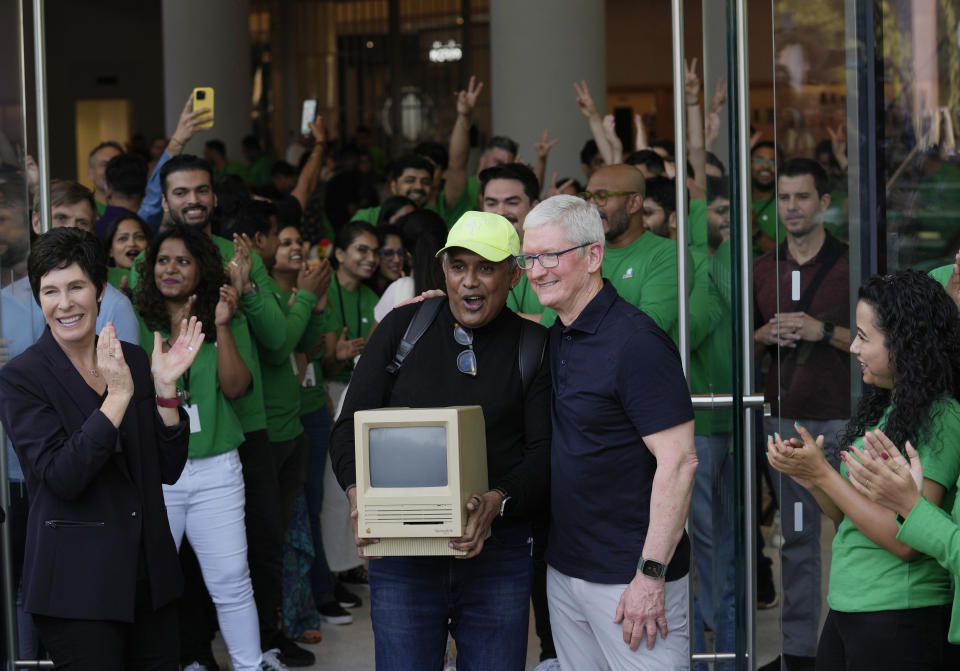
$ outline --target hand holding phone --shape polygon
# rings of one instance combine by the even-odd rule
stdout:
[[[213,87],[196,87],[193,91],[193,111],[197,111],[201,109],[207,109],[212,115],[214,112],[214,91]],[[197,129],[208,129],[213,127],[214,123],[211,119],[211,121],[198,125]]]

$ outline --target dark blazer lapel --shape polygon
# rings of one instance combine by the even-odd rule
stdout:
[[[52,380],[47,383],[57,384],[64,390],[65,394],[80,412],[82,418],[89,417],[92,412],[100,407],[100,401],[96,394],[83,379],[51,334],[49,328],[45,328],[43,333],[37,342],[37,346],[49,363]]]

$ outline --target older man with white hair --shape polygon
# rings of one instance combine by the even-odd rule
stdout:
[[[547,551],[549,609],[561,668],[582,671],[617,669],[686,669],[689,665],[687,600],[688,588],[689,542],[684,530],[697,463],[694,445],[693,412],[677,349],[668,335],[645,313],[623,300],[601,273],[605,237],[597,208],[575,197],[561,195],[544,200],[527,215],[524,225],[523,252],[517,259],[542,304],[557,311],[559,318],[550,331],[550,362],[554,397],[552,402],[551,495],[552,520]],[[637,651],[646,635],[646,651]]]

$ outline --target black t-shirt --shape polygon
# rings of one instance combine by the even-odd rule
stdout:
[[[603,288],[568,328],[558,320],[551,329],[549,345],[554,392],[552,415],[554,431],[551,452],[551,522],[546,561],[561,573],[595,583],[626,584],[634,578],[647,533],[653,477],[658,463],[641,438],[692,420],[693,410],[678,352],[670,337],[646,314],[624,301],[606,279]],[[683,577],[689,569],[689,542],[685,532],[668,566],[667,581]]]
[[[391,311],[374,331],[355,368],[340,416],[331,433],[330,452],[333,469],[343,489],[356,483],[353,415],[356,411],[384,407],[441,407],[463,405],[481,405],[485,420],[489,486],[503,488],[511,497],[507,517],[531,518],[546,507],[549,475],[549,452],[551,431],[549,362],[546,356],[528,390],[524,395],[518,362],[518,348],[522,319],[506,307],[487,325],[473,330],[477,369],[476,377],[459,372],[456,362],[458,354],[466,348],[453,340],[454,317],[445,301],[433,322],[408,355],[396,377],[387,372],[386,367],[392,360],[404,333],[419,305],[402,306]]]

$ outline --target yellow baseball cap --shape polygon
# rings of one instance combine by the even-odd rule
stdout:
[[[490,261],[499,262],[509,257],[518,255],[520,251],[519,237],[513,225],[504,217],[493,213],[470,211],[462,215],[450,230],[445,246],[437,253],[438,258],[443,252],[455,247],[464,248],[477,254]]]

